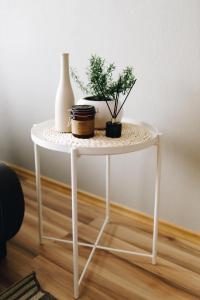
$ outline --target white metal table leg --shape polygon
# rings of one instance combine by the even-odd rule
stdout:
[[[36,189],[37,197],[38,209],[39,233],[39,243],[42,244],[43,229],[42,220],[43,219],[42,214],[42,201],[41,186],[40,169],[40,160],[38,148],[38,144],[37,146],[34,142],[34,148],[35,164],[36,182]]]
[[[107,155],[106,158],[106,217],[107,221],[109,221],[110,213],[110,155]]]
[[[78,264],[78,229],[77,224],[78,220],[77,215],[77,150],[72,148],[71,153],[71,179],[72,199],[72,225],[73,245],[73,269],[74,289],[74,297],[76,300],[79,296],[79,290],[78,279],[79,275]]]
[[[160,180],[161,166],[161,162],[160,143],[160,136],[158,136],[158,141],[156,146],[157,148],[156,156],[157,162],[156,174],[155,193],[154,213],[153,234],[152,253],[152,264],[156,264],[157,252],[157,248],[158,230],[158,224],[159,206],[160,187]]]

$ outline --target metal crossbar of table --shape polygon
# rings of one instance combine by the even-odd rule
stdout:
[[[31,132],[31,136],[34,143],[35,164],[36,178],[36,186],[38,205],[39,237],[39,243],[42,244],[43,239],[72,244],[73,248],[73,270],[74,292],[74,297],[76,300],[79,296],[79,287],[91,261],[96,249],[104,250],[138,256],[149,257],[154,265],[156,264],[157,250],[158,222],[159,210],[160,170],[161,161],[160,148],[160,134],[156,128],[149,125],[150,124],[136,122],[132,123],[123,123],[122,130],[122,137],[115,139],[105,137],[105,132],[101,130],[95,132],[95,136],[90,139],[79,139],[74,137],[69,133],[59,133],[55,131],[53,119],[33,126]],[[152,253],[137,252],[98,245],[106,226],[109,222],[110,214],[110,155],[123,154],[138,151],[152,146],[156,146],[156,163],[157,167],[155,185],[154,212],[153,232]],[[40,168],[39,147],[70,154],[71,158],[71,185],[72,207],[72,240],[61,239],[44,235],[43,230],[42,198],[41,189]],[[78,241],[78,224],[77,201],[77,159],[82,155],[102,155],[106,157],[106,197],[105,218],[94,244],[81,242]],[[78,247],[80,246],[91,248],[91,252],[80,276],[78,266]]]

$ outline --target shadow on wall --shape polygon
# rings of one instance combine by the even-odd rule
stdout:
[[[198,95],[183,100],[183,105],[181,106],[179,101],[179,109],[174,109],[173,113],[168,119],[168,123],[169,131],[164,133],[163,140],[164,146],[170,154],[175,156],[182,160],[183,164],[187,164],[189,168],[195,169],[200,167],[200,119],[199,115],[200,101],[200,90]],[[175,124],[175,126],[172,125]]]
[[[13,160],[13,158],[15,154],[15,151],[13,145],[13,137],[12,122],[11,113],[10,115],[11,110],[8,104],[8,98],[4,95],[5,96],[0,95],[1,100],[0,119],[0,160],[14,161]],[[6,105],[3,104],[6,103]]]
[[[182,107],[179,102],[174,104],[175,108],[168,117],[167,123],[163,126],[167,129],[163,132],[162,143],[162,166],[161,189],[161,216],[170,221],[176,224],[179,219],[179,224],[192,229],[195,228],[199,228],[199,219],[198,212],[200,208],[199,198],[200,192],[199,184],[200,180],[200,124],[199,119],[200,93],[196,94],[192,97],[183,99],[183,103]],[[178,104],[179,109],[176,108]]]

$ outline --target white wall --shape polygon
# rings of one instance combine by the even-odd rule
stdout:
[[[134,65],[138,80],[125,108],[125,116],[146,121],[155,125],[164,133],[161,196],[161,217],[171,222],[199,231],[200,227],[200,124],[199,120],[200,98],[200,0],[103,0],[99,1],[89,0],[45,0],[0,0],[0,140],[0,159],[9,161],[30,169],[34,169],[33,154],[33,147],[30,137],[30,129],[32,124],[54,117],[54,100],[59,74],[59,53],[68,50],[71,54],[71,64],[82,71],[87,64],[89,56],[93,53],[101,55],[109,61],[113,61],[121,68],[127,65]],[[112,199],[129,206],[152,214],[153,188],[155,168],[154,150],[150,149],[142,152],[112,159]],[[79,163],[79,187],[86,190],[100,195],[104,195],[104,169],[105,163],[103,158],[83,158]],[[42,170],[45,175],[69,182],[69,159],[60,154],[42,152]],[[73,87],[77,98],[81,95],[76,87]]]

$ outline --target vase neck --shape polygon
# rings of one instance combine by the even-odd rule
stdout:
[[[61,64],[60,79],[63,80],[69,80],[69,54],[67,53],[62,53],[61,56]]]

